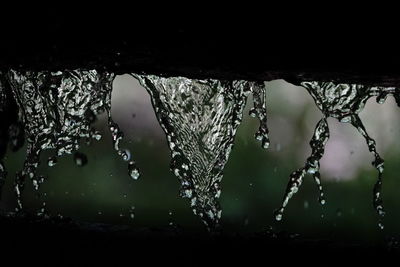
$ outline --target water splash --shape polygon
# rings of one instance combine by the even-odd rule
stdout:
[[[181,196],[189,199],[194,213],[202,218],[203,222],[211,229],[217,226],[222,213],[218,200],[221,193],[220,184],[223,174],[223,169],[227,161],[232,148],[236,131],[242,119],[243,111],[250,89],[249,83],[244,81],[235,81],[231,82],[208,79],[204,80],[195,80],[182,77],[165,78],[151,75],[134,75],[150,94],[152,103],[161,126],[166,134],[168,143],[172,154],[171,169],[181,182]]]
[[[298,190],[302,183],[304,176],[308,173],[312,174],[316,183],[318,187],[319,192],[319,203],[324,204],[325,202],[324,195],[320,179],[320,174],[319,170],[320,166],[320,160],[323,156],[325,145],[329,138],[329,130],[326,118],[320,120],[315,129],[314,134],[310,142],[312,150],[311,156],[307,158],[305,166],[295,171],[291,174],[290,178],[282,205],[275,215],[276,220],[281,221],[284,210],[290,199]]]
[[[249,111],[249,115],[253,117],[257,117],[259,119],[260,123],[259,129],[255,135],[256,139],[261,141],[263,148],[268,149],[270,142],[268,134],[269,132],[267,124],[267,119],[266,96],[266,90],[264,82],[249,82],[250,89],[252,93],[253,97],[253,104],[254,104],[253,108]]]
[[[40,152],[47,149],[55,149],[58,157],[78,150],[81,138],[99,140],[102,136],[91,125],[98,114],[107,110],[111,124],[111,93],[114,74],[106,72],[99,72],[95,70],[70,70],[54,72],[47,71],[39,72],[11,70],[8,75],[14,97],[19,107],[21,119],[24,125],[24,129],[27,140],[27,154],[22,171],[17,173],[14,187],[17,195],[18,206],[17,211],[22,209],[21,195],[26,177],[31,179],[36,190],[43,180],[35,174],[40,161]],[[116,138],[115,131],[121,136],[118,126],[115,126],[113,134],[114,148]],[[54,155],[48,163],[51,167],[57,161]]]
[[[253,107],[250,111],[251,117],[257,117],[260,122],[259,128],[255,136],[262,144],[265,149],[270,145],[267,123],[266,90],[263,82],[203,80],[195,80],[182,77],[163,78],[151,75],[134,75],[149,92],[158,119],[167,136],[167,140],[172,154],[171,169],[181,182],[181,196],[189,198],[194,213],[201,217],[205,224],[211,229],[217,227],[222,213],[218,200],[221,193],[220,184],[223,174],[223,170],[232,148],[236,131],[241,122],[244,107],[249,94],[253,93]],[[114,74],[92,70],[74,70],[70,71],[50,72],[10,71],[7,76],[15,99],[19,107],[20,116],[28,142],[27,147],[27,157],[22,170],[16,174],[15,189],[18,199],[18,210],[22,209],[21,194],[26,178],[31,179],[34,187],[37,191],[45,178],[36,174],[41,152],[46,149],[56,149],[56,155],[50,157],[46,163],[51,167],[57,163],[57,157],[75,152],[74,159],[77,165],[82,166],[87,163],[87,156],[77,151],[82,138],[88,143],[101,138],[100,133],[94,130],[91,125],[99,113],[106,111],[108,116],[108,124],[112,137],[113,147],[121,158],[128,162],[128,173],[132,179],[139,179],[140,173],[131,157],[130,151],[119,147],[124,134],[111,117],[111,93]],[[352,84],[336,84],[332,82],[303,82],[302,86],[306,88],[323,114],[315,129],[310,144],[312,151],[304,166],[291,174],[282,204],[275,214],[277,220],[281,220],[287,203],[299,189],[306,174],[311,173],[319,189],[319,200],[321,204],[325,203],[320,176],[320,163],[329,137],[328,116],[352,124],[366,140],[369,150],[375,158],[373,165],[378,171],[378,179],[374,187],[374,206],[380,216],[384,215],[381,191],[384,162],[377,151],[375,141],[369,136],[358,115],[370,97],[377,96],[377,103],[383,103],[388,95],[393,95],[400,107],[400,94],[396,88],[371,87]],[[10,125],[9,138],[14,147],[20,146],[21,131],[17,124]],[[7,96],[4,92],[4,82],[0,77],[0,112]],[[6,171],[0,156],[0,188],[5,179]]]
[[[140,172],[134,161],[131,160],[131,152],[127,149],[121,148],[119,143],[123,140],[124,134],[117,123],[113,121],[111,113],[111,91],[110,89],[110,94],[107,95],[107,102],[109,103],[107,111],[108,119],[108,126],[110,130],[112,138],[113,146],[114,149],[117,153],[124,161],[128,161],[128,174],[133,178],[136,180],[140,177]]]
[[[111,116],[111,110],[108,110],[108,123],[110,131],[112,136],[112,140],[114,149],[121,158],[125,161],[129,161],[131,158],[131,154],[129,150],[120,148],[120,141],[123,139],[124,135],[123,131],[119,128],[118,124],[114,122]]]
[[[328,117],[336,118],[341,122],[351,123],[360,133],[366,141],[370,152],[374,155],[373,166],[378,170],[378,177],[373,192],[373,205],[380,217],[384,217],[384,212],[381,192],[382,180],[382,176],[384,169],[384,161],[377,152],[375,140],[369,136],[358,114],[362,111],[368,99],[374,96],[377,96],[377,102],[383,104],[388,95],[393,95],[400,106],[400,94],[398,89],[391,87],[371,87],[355,84],[338,84],[331,82],[302,82],[301,84],[310,94],[318,107],[324,115],[324,118],[320,120],[314,132],[314,135],[310,143],[312,150],[312,154],[307,160],[304,168],[299,169],[291,175],[282,205],[276,212],[276,219],[281,221],[283,212],[290,198],[297,192],[306,173],[312,173],[320,191],[320,203],[324,203],[322,187],[321,188],[319,169],[319,160],[323,155],[325,145],[329,137],[329,130],[327,122]],[[379,221],[379,225],[384,225]]]

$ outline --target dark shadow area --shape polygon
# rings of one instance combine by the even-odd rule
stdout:
[[[398,257],[398,250],[377,246],[366,246],[354,244],[337,243],[327,240],[308,240],[303,238],[293,237],[288,233],[283,232],[279,233],[265,232],[246,236],[231,234],[200,235],[193,233],[187,233],[182,230],[170,228],[151,228],[133,229],[126,226],[115,226],[104,224],[90,224],[82,223],[68,219],[55,218],[43,220],[25,217],[2,217],[0,219],[0,227],[7,230],[2,232],[2,253],[8,257],[16,257],[17,261],[26,261],[30,263],[47,263],[52,264],[81,263],[85,261],[104,264],[108,259],[116,263],[123,261],[134,264],[143,261],[150,264],[155,263],[205,264],[216,263],[232,263],[237,264],[244,261],[250,264],[259,262],[306,263],[313,265],[318,263],[320,257],[329,259],[329,263],[340,262],[359,262],[388,259],[392,257]]]
[[[199,6],[186,10],[160,7],[157,11],[151,7],[135,6],[131,8],[115,5],[77,5],[72,4],[21,9],[8,9],[2,18],[3,31],[0,46],[0,69],[16,68],[33,70],[87,68],[105,69],[119,73],[133,72],[194,78],[205,78],[263,80],[283,79],[296,83],[300,80],[335,80],[339,82],[373,84],[392,86],[398,85],[400,80],[400,54],[397,43],[393,38],[396,22],[387,9],[384,13],[378,9],[358,11],[350,8],[336,9],[332,7],[320,11],[282,7],[271,5],[256,12],[256,8],[249,10],[244,8],[237,12]]]

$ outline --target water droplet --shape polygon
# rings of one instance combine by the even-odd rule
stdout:
[[[131,206],[130,209],[129,215],[132,220],[135,218],[135,206]]]
[[[130,161],[128,165],[128,172],[130,176],[132,179],[136,180],[140,177],[140,173],[138,168],[137,168],[135,163],[134,161]]]
[[[244,220],[243,224],[245,227],[249,225],[249,218],[246,216]]]
[[[75,152],[77,153],[74,153],[74,161],[76,165],[82,167],[86,165],[88,161],[87,156],[84,154],[79,152]]]
[[[127,149],[121,149],[120,147],[120,143],[124,135],[123,131],[120,129],[118,124],[113,121],[111,114],[111,109],[108,109],[108,123],[112,138],[113,145],[114,149],[121,158],[125,161],[129,161],[128,166],[128,172],[131,177],[132,178],[136,180],[140,176],[138,168],[137,168],[134,161],[131,161],[131,152]],[[133,169],[132,164],[136,166],[134,167]]]
[[[49,167],[51,167],[55,166],[57,162],[57,159],[54,155],[53,157],[49,157],[47,162]]]
[[[173,217],[173,212],[171,211],[168,212],[169,218],[169,223],[168,221],[169,226],[175,226],[175,224],[173,220],[173,219],[172,215]]]
[[[282,210],[278,210],[274,212],[276,222],[277,221],[281,221],[283,217],[282,214],[283,211]]]
[[[278,143],[276,145],[276,151],[279,151],[277,152],[281,151],[281,145],[282,144]]]
[[[336,215],[339,217],[343,216],[342,215],[342,210],[341,209],[337,209],[336,211]]]

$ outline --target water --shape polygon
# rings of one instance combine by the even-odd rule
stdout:
[[[22,170],[17,173],[14,187],[18,201],[18,210],[22,210],[21,194],[24,187],[25,179],[28,178],[33,182],[35,189],[39,189],[41,181],[36,173],[36,169],[40,163],[41,150],[54,149],[56,154],[48,160],[48,166],[54,166],[60,156],[73,153],[79,149],[81,140],[98,140],[102,137],[91,125],[99,113],[108,112],[110,129],[112,133],[114,147],[122,158],[126,158],[125,153],[119,149],[118,144],[124,134],[112,120],[111,115],[111,93],[114,74],[106,72],[99,72],[95,70],[70,70],[54,72],[45,71],[39,72],[11,70],[8,75],[14,97],[19,107],[19,115],[24,126],[24,130],[27,141],[27,156]],[[77,165],[82,166],[87,162],[86,156],[80,153],[75,153],[74,159]]]
[[[253,108],[249,111],[249,115],[253,117],[257,117],[260,122],[259,130],[256,132],[255,137],[256,139],[261,141],[263,148],[267,149],[270,144],[270,140],[268,134],[269,132],[267,124],[267,118],[266,95],[266,88],[264,82],[249,82],[248,84],[252,93],[253,97],[253,104],[254,104]]]
[[[284,210],[288,203],[295,193],[297,193],[302,183],[303,179],[307,173],[311,173],[317,185],[319,192],[319,201],[321,204],[325,204],[325,200],[321,182],[319,169],[320,167],[320,160],[323,156],[325,145],[329,138],[329,130],[326,118],[324,118],[319,121],[314,131],[314,134],[310,142],[310,145],[312,150],[311,154],[307,159],[305,165],[301,168],[297,170],[292,173],[289,180],[282,205],[276,212],[275,216],[276,220],[281,221]]]
[[[79,152],[75,152],[74,155],[74,161],[77,166],[81,167],[85,166],[88,162],[87,156],[83,153]]]
[[[244,108],[251,87],[249,83],[244,81],[194,80],[182,77],[175,77],[167,78],[150,75],[146,76],[140,75],[134,75],[147,90],[151,96],[152,103],[159,122],[166,135],[172,158],[171,165],[171,170],[179,179],[181,183],[181,196],[189,199],[193,212],[200,217],[209,229],[217,226],[222,213],[218,200],[221,193],[220,184],[223,174],[223,170],[233,146],[236,131],[241,122]],[[256,100],[257,115],[264,118],[262,101]],[[263,122],[262,127],[263,138],[266,132]],[[252,87],[254,91],[259,88]]]
[[[311,156],[307,159],[304,167],[292,173],[287,188],[282,205],[276,212],[276,219],[281,220],[284,209],[288,203],[289,199],[297,192],[305,175],[308,173],[312,174],[320,192],[320,200],[321,204],[325,203],[323,190],[321,186],[319,168],[319,161],[323,155],[325,145],[329,137],[329,129],[327,121],[328,117],[336,118],[341,122],[347,122],[354,126],[367,142],[368,148],[375,158],[372,164],[378,171],[378,177],[373,192],[373,205],[380,217],[384,216],[383,204],[381,191],[382,183],[382,177],[384,169],[384,161],[377,151],[375,140],[369,136],[358,114],[362,111],[369,98],[376,96],[378,103],[383,104],[388,95],[393,95],[398,105],[400,105],[400,96],[399,92],[396,88],[370,87],[362,85],[352,84],[338,84],[331,82],[302,82],[301,84],[309,93],[313,98],[317,106],[323,114],[323,117],[316,126],[313,137],[310,143],[312,150]],[[383,224],[379,221],[379,227],[383,230]]]
[[[135,216],[135,206],[131,206],[129,210],[129,216],[131,220],[134,220]]]
[[[178,178],[181,184],[180,196],[188,198],[192,211],[200,217],[210,230],[218,227],[222,212],[219,202],[223,172],[233,146],[236,132],[242,120],[244,107],[249,95],[253,96],[253,106],[248,114],[260,120],[255,139],[260,141],[263,148],[268,148],[270,144],[267,122],[267,101],[266,88],[263,82],[237,81],[225,81],[210,79],[199,80],[182,77],[162,77],[151,75],[134,75],[148,91],[158,120],[166,135],[171,154],[171,170]],[[114,74],[92,70],[71,70],[52,72],[11,71],[0,77],[0,114],[10,98],[5,92],[4,86],[9,83],[19,110],[19,122],[10,125],[6,135],[13,151],[22,146],[25,134],[27,145],[27,155],[22,170],[16,174],[14,187],[17,197],[18,211],[22,210],[21,195],[27,178],[31,181],[35,190],[39,190],[41,184],[45,181],[44,176],[37,174],[41,152],[45,150],[51,150],[55,152],[47,160],[47,164],[50,168],[56,165],[59,157],[65,154],[74,154],[73,158],[76,166],[85,166],[88,162],[87,156],[78,151],[82,140],[88,145],[93,140],[100,140],[102,135],[91,126],[101,112],[106,112],[113,148],[122,159],[127,162],[127,173],[134,181],[140,177],[140,173],[130,151],[121,147],[124,134],[111,115],[111,93]],[[282,204],[275,214],[275,220],[282,220],[284,211],[290,200],[298,191],[306,175],[311,173],[319,191],[319,202],[324,205],[325,197],[321,182],[320,162],[330,135],[327,118],[331,117],[354,126],[365,140],[374,158],[373,165],[379,173],[373,192],[373,204],[381,218],[384,214],[381,189],[384,162],[377,151],[375,140],[369,136],[359,116],[369,98],[376,97],[378,103],[384,103],[388,95],[393,95],[400,106],[400,92],[395,88],[370,87],[352,84],[338,84],[331,82],[303,82],[302,85],[309,93],[322,113],[322,117],[317,124],[310,142],[311,152],[304,165],[292,173],[283,198]],[[7,174],[0,148],[0,189]],[[46,214],[44,202],[38,214]],[[129,216],[133,219],[135,215],[133,207]],[[381,221],[377,224],[383,229],[384,225]],[[309,206],[308,202],[303,204],[306,210]],[[282,150],[278,143],[276,151]]]
[[[135,162],[134,161],[130,161],[128,164],[128,173],[129,175],[132,179],[137,180],[140,176],[140,174],[137,167]]]
[[[52,167],[56,165],[57,163],[57,157],[53,156],[51,157],[49,157],[47,163],[49,167]]]

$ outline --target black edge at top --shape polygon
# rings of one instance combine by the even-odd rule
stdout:
[[[295,84],[303,80],[334,80],[339,82],[360,83],[373,85],[396,86],[400,84],[400,54],[394,32],[397,26],[395,19],[390,14],[359,12],[353,10],[341,9],[330,12],[304,11],[298,12],[274,7],[251,13],[244,11],[240,13],[221,12],[211,9],[194,7],[187,10],[156,12],[148,8],[121,6],[86,7],[70,4],[62,6],[42,8],[38,10],[22,9],[10,9],[0,20],[2,27],[0,47],[0,69],[5,70],[12,68],[32,70],[58,70],[80,68],[114,71],[118,74],[131,72],[153,74],[168,76],[185,76],[191,78],[204,78],[260,80],[284,79]]]

